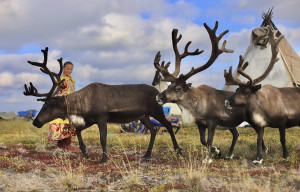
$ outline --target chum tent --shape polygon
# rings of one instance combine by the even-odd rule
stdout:
[[[267,36],[268,29],[267,27],[269,24],[274,32],[275,39],[279,37],[281,33],[272,21],[272,9],[265,13],[262,14],[263,21],[260,27],[252,30],[250,44],[243,57],[244,61],[249,63],[248,67],[244,71],[254,79],[261,75],[265,71],[268,66],[271,56],[271,48],[268,42],[268,34]],[[283,38],[279,43],[279,52],[277,56],[280,59],[275,63],[274,67],[270,73],[261,83],[262,85],[269,84],[278,87],[298,87],[300,84],[300,58],[285,38]],[[237,86],[230,85],[226,86],[226,84],[222,90],[235,91]],[[243,81],[247,80],[245,77],[241,76],[235,71],[233,75]]]

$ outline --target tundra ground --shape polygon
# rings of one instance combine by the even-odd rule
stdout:
[[[214,145],[220,148],[222,152],[222,157],[215,157],[212,163],[207,165],[201,163],[206,153],[206,148],[200,144],[199,134],[195,125],[185,125],[176,135],[177,141],[183,149],[183,157],[178,157],[174,151],[170,137],[167,133],[157,134],[151,161],[141,162],[141,157],[145,154],[150,138],[149,134],[143,135],[136,133],[120,133],[119,125],[109,124],[107,146],[109,158],[108,164],[98,165],[101,158],[101,149],[99,138],[98,128],[95,126],[83,131],[83,139],[89,149],[90,159],[85,159],[79,150],[72,152],[62,150],[56,147],[54,142],[47,142],[48,124],[40,129],[33,127],[31,122],[16,120],[14,121],[0,121],[0,191],[139,191],[149,191],[153,192],[168,191],[300,191],[300,128],[296,127],[286,130],[287,146],[290,156],[286,159],[281,158],[282,152],[278,129],[266,128],[264,138],[269,150],[268,154],[264,154],[264,162],[262,166],[255,166],[251,163],[256,154],[256,133],[250,128],[238,128],[240,135],[234,153],[234,159],[230,161],[223,160],[230,146],[232,137],[229,131],[217,131],[214,140]],[[73,145],[78,146],[77,139],[73,138]]]

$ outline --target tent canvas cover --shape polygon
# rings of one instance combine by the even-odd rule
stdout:
[[[272,10],[267,13],[263,15],[264,20],[261,27],[253,29],[251,36],[250,44],[246,52],[243,57],[245,62],[249,63],[248,67],[244,71],[248,74],[254,79],[261,75],[265,71],[268,66],[271,56],[271,48],[268,42],[267,30],[267,25],[270,25],[274,33],[275,39],[280,36],[280,32],[273,23],[271,19],[272,15]],[[279,52],[277,56],[280,59],[275,63],[274,67],[270,73],[261,83],[262,85],[269,84],[278,87],[294,87],[300,85],[300,58],[285,38],[283,38],[279,44]],[[224,86],[223,90],[236,91],[237,86],[228,85],[230,86]],[[239,78],[240,80],[247,81],[246,77],[240,76],[235,70],[234,76]]]

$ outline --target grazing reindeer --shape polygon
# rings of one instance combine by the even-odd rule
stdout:
[[[218,27],[218,22],[216,22],[214,29],[210,29],[205,23],[204,25],[209,34],[212,45],[212,53],[207,63],[195,69],[193,68],[186,74],[182,74],[178,77],[180,71],[181,59],[189,55],[200,55],[203,51],[198,50],[189,53],[188,48],[191,43],[191,41],[186,44],[184,53],[179,55],[177,44],[180,40],[182,36],[177,37],[177,29],[173,30],[172,37],[173,47],[176,59],[175,64],[175,70],[173,74],[169,73],[168,69],[170,62],[165,65],[159,63],[161,55],[158,51],[154,61],[154,65],[161,73],[164,77],[164,81],[170,81],[171,83],[165,91],[157,95],[157,101],[161,104],[168,102],[177,103],[182,110],[183,123],[196,123],[200,134],[200,140],[203,145],[207,146],[208,150],[204,163],[212,163],[211,154],[212,150],[218,151],[216,147],[212,146],[215,130],[218,125],[230,130],[233,136],[232,144],[226,158],[229,159],[233,158],[233,153],[234,147],[239,135],[236,128],[238,125],[244,121],[244,110],[239,108],[232,110],[227,109],[224,105],[225,100],[235,92],[224,91],[215,89],[206,85],[202,85],[196,88],[191,87],[191,83],[186,83],[187,79],[196,74],[206,69],[212,65],[221,53],[230,53],[234,51],[225,48],[226,42],[225,40],[220,50],[219,47],[219,41],[229,30],[224,31],[218,36],[216,36],[216,31]],[[205,137],[207,127],[208,129],[208,136],[207,143]]]
[[[237,70],[237,72],[249,80],[248,82],[243,82],[233,77],[232,72],[232,67],[230,67],[229,72],[224,71],[224,76],[226,81],[226,85],[238,85],[238,87],[235,94],[230,97],[226,100],[225,104],[229,109],[244,108],[246,116],[246,121],[258,131],[257,146],[257,156],[253,163],[260,164],[263,162],[262,153],[262,145],[264,130],[265,127],[279,128],[281,142],[283,150],[283,158],[287,158],[288,154],[285,143],[285,129],[295,126],[300,126],[300,105],[299,101],[300,97],[300,88],[278,88],[271,85],[267,85],[261,86],[260,82],[268,76],[274,65],[278,60],[277,56],[278,52],[278,44],[283,37],[282,35],[275,40],[271,27],[268,27],[268,36],[271,47],[272,55],[268,66],[265,72],[257,78],[253,80],[249,75],[244,72],[245,67],[248,63],[243,64],[244,61],[241,56]]]
[[[41,67],[41,71],[49,75],[52,81],[53,85],[49,93],[40,94],[30,81],[30,88],[25,85],[24,95],[30,95],[40,97],[45,97],[42,99],[37,99],[45,102],[39,113],[33,122],[33,125],[40,128],[46,123],[57,118],[69,118],[70,122],[75,126],[77,136],[82,153],[87,157],[89,156],[87,149],[82,139],[81,131],[89,127],[94,124],[98,125],[103,154],[100,163],[103,163],[107,161],[106,145],[107,135],[107,123],[127,123],[138,119],[151,131],[151,137],[147,152],[143,157],[145,159],[150,158],[156,134],[156,131],[148,116],[153,117],[166,127],[171,136],[175,150],[181,155],[181,150],[177,143],[172,127],[171,123],[165,118],[162,106],[159,105],[156,100],[156,96],[159,92],[153,87],[145,84],[131,85],[108,85],[100,83],[93,83],[85,87],[80,90],[65,96],[55,96],[59,89],[62,82],[60,78],[62,71],[62,58],[58,59],[60,66],[60,72],[57,74],[50,71],[47,67],[47,60],[48,48],[42,51],[44,55],[44,59],[43,63],[27,61],[32,65]]]

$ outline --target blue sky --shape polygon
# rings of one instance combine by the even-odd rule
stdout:
[[[283,1],[275,0],[239,0],[235,1],[229,0],[139,0],[92,0],[88,1],[78,0],[54,0],[50,1],[30,0],[0,0],[0,112],[19,111],[30,109],[39,110],[43,104],[32,97],[23,95],[23,85],[31,81],[38,88],[39,92],[48,92],[51,85],[50,78],[42,74],[39,69],[28,64],[28,60],[41,61],[43,57],[40,50],[49,47],[49,69],[58,70],[57,58],[63,57],[64,61],[71,60],[75,65],[73,76],[76,80],[76,86],[77,90],[93,82],[99,82],[111,84],[136,84],[140,83],[151,84],[154,73],[153,60],[157,51],[161,51],[162,59],[174,63],[174,54],[172,49],[171,32],[173,28],[177,28],[183,37],[177,47],[182,51],[186,43],[191,40],[190,50],[203,49],[204,53],[198,56],[186,58],[182,62],[182,73],[187,72],[192,66],[196,67],[206,62],[210,52],[210,42],[206,31],[203,26],[204,21],[213,28],[215,21],[219,21],[218,35],[228,28],[229,32],[223,39],[227,41],[227,48],[234,49],[234,53],[221,55],[210,68],[194,76],[189,80],[194,86],[205,84],[220,89],[224,84],[223,71],[231,65],[236,66],[238,61],[238,56],[244,53],[249,44],[251,29],[261,26],[261,14],[274,6],[273,21],[299,55],[300,53],[300,14],[298,9],[300,5],[298,0]]]

